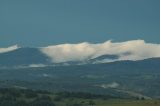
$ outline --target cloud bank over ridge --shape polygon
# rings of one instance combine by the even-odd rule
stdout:
[[[134,40],[122,42],[113,42],[109,40],[103,43],[93,44],[86,42],[81,43],[77,44],[64,44],[56,45],[45,47],[40,48],[41,51],[45,54],[52,59],[53,62],[57,63],[71,61],[84,61],[86,60],[95,58],[102,55],[117,55],[120,57],[114,61],[125,60],[139,60],[156,57],[160,57],[160,44],[157,44],[147,43],[143,40]]]
[[[18,45],[14,45],[6,48],[0,48],[0,53],[4,53],[8,52],[13,51],[19,48]]]

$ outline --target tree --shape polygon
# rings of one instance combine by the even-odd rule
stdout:
[[[95,102],[91,100],[89,101],[89,105],[93,106],[94,104],[95,106]]]

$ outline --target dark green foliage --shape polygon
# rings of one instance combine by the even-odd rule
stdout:
[[[12,88],[13,89],[4,88],[0,88],[1,93],[4,95],[11,95],[15,97],[20,97],[21,96],[21,92],[19,90]]]
[[[66,106],[85,106],[83,104],[77,103],[73,103],[69,104],[66,104]]]
[[[112,96],[102,95],[98,95],[89,93],[75,92],[66,92],[54,93],[43,91],[38,91],[26,89],[22,89],[8,88],[1,88],[0,91],[0,106],[56,106],[55,103],[56,102],[64,102],[62,101],[67,99],[68,101],[66,105],[67,106],[86,106],[86,103],[88,103],[87,105],[91,106],[95,105],[94,101],[91,99],[104,99],[102,98],[106,97],[108,98]],[[76,99],[78,99],[89,100],[87,99],[91,100],[87,102],[85,101],[73,101]],[[113,96],[112,98],[114,98]]]
[[[38,96],[37,93],[31,90],[26,90],[25,93],[25,97],[28,98],[34,98]]]
[[[96,103],[94,101],[90,100],[88,104],[91,106],[95,105]]]
[[[116,97],[108,95],[92,94],[93,93],[91,93],[77,92],[59,92],[61,93],[57,93],[59,99],[60,97],[61,99],[64,98],[77,98],[90,99],[100,98],[105,99],[103,98],[107,99],[112,98],[116,98]]]
[[[55,106],[55,104],[50,100],[36,100],[32,102],[31,105],[32,106]]]
[[[48,97],[46,92],[46,95],[44,92],[40,93],[38,92],[40,91],[26,90],[11,88],[1,88],[0,91],[0,106],[55,106],[55,105],[49,96]],[[38,95],[40,94],[41,96]]]
[[[51,98],[49,96],[45,95],[42,95],[38,97],[37,96],[36,101],[43,101],[41,100],[51,101]]]
[[[101,104],[105,104],[101,106],[105,106],[109,105],[106,103],[111,103],[112,105],[115,99],[116,102],[116,106],[118,106],[120,105],[117,105],[118,101],[121,101],[122,104],[126,104],[125,106],[131,106],[127,104],[131,102],[131,105],[132,106],[132,103],[135,104],[134,106],[159,106],[160,102],[159,100],[152,100],[154,101],[148,100],[146,103],[146,100],[136,100],[136,102],[134,102],[134,99],[126,99],[126,103],[124,102],[125,100],[123,99],[122,101],[120,99],[109,98],[112,100],[104,100],[103,101],[103,97],[110,97],[112,96],[102,95],[97,95],[88,93],[84,93],[78,92],[79,93],[73,92],[65,92],[57,93],[42,91],[42,93],[38,92],[40,91],[30,90],[21,89],[9,88],[2,88],[4,89],[0,89],[0,106],[98,106]],[[30,96],[26,97],[25,94],[28,92],[32,94],[36,94],[38,96]],[[59,100],[54,101],[56,97],[60,97],[61,98],[60,102]],[[137,105],[137,103],[141,103],[140,102],[145,105]],[[18,91],[19,96],[14,96]],[[122,106],[124,105],[119,104]],[[86,97],[82,97],[85,96],[87,96]],[[85,95],[90,95],[88,96]],[[106,101],[110,101],[108,102]],[[114,104],[113,106],[115,106]]]
[[[63,99],[62,96],[58,95],[54,98],[54,101],[61,101]]]

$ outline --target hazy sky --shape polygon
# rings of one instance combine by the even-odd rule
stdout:
[[[9,46],[14,44],[18,44],[22,46],[44,46],[53,44],[66,43],[75,43],[87,41],[92,43],[103,42],[110,39],[114,41],[123,41],[137,39],[143,39],[148,42],[160,43],[160,0],[0,0],[0,47],[4,47]]]

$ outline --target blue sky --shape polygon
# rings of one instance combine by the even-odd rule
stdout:
[[[9,46],[14,44],[18,44],[21,46],[45,46],[54,44],[67,43],[77,43],[86,41],[93,43],[103,42],[107,40],[111,39],[116,42],[137,39],[143,39],[148,42],[156,43],[160,43],[160,0],[0,0],[0,47],[4,47]]]

